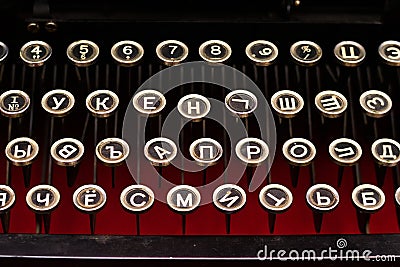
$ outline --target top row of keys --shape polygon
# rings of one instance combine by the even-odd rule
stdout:
[[[86,40],[80,40],[70,44],[67,49],[67,56],[69,60],[79,67],[85,67],[94,63],[98,57],[100,49],[94,42]],[[118,42],[111,47],[111,54],[114,60],[119,64],[126,67],[133,66],[141,60],[144,54],[144,49],[139,43],[127,40]],[[265,66],[272,64],[278,56],[278,49],[276,45],[271,42],[263,40],[256,40],[247,45],[245,52],[248,58],[252,60],[255,64]],[[342,41],[335,46],[333,51],[336,58],[342,65],[351,67],[360,65],[366,56],[366,51],[362,45],[353,41]],[[290,50],[290,54],[295,61],[300,65],[311,66],[317,63],[322,57],[322,49],[317,43],[310,41],[298,41],[291,45]],[[160,43],[156,48],[156,53],[159,59],[169,66],[181,63],[187,58],[189,51],[188,47],[182,42],[175,40],[168,40]],[[42,41],[30,41],[20,48],[20,57],[27,64],[32,67],[42,66],[51,56],[52,52],[52,48],[46,43]],[[211,63],[223,63],[231,57],[232,50],[228,43],[218,40],[209,40],[200,45],[199,50],[199,54],[202,59]],[[400,66],[400,42],[396,41],[385,41],[378,47],[378,53],[387,65]],[[6,45],[0,42],[0,63],[8,56],[8,49]]]

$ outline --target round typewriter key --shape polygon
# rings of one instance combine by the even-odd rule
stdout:
[[[10,187],[6,185],[0,185],[0,213],[8,211],[14,204],[15,202],[15,194],[11,187]]]
[[[259,196],[259,200],[262,206],[269,211],[276,212],[282,212],[288,209],[292,205],[293,201],[293,197],[291,191],[286,187],[282,185],[278,184],[269,184],[261,189]]]
[[[56,89],[48,92],[42,97],[41,104],[44,110],[45,110],[49,113],[55,116],[64,116],[68,114],[73,107],[75,103],[75,99],[73,95],[69,92],[65,90],[60,89]]]
[[[400,66],[400,42],[391,40],[390,41],[386,41],[380,44],[379,48],[378,49],[379,54],[386,64],[393,66]]]
[[[120,201],[123,207],[127,210],[131,212],[137,212],[135,213],[143,212],[149,209],[153,205],[154,201],[154,194],[152,190],[148,187],[143,185],[131,185],[124,189],[121,193],[120,197]]]
[[[291,118],[301,111],[304,106],[304,101],[302,97],[297,93],[293,91],[287,90],[277,91],[272,97],[271,100],[271,104],[274,110],[277,112],[278,116],[285,118]]]
[[[153,165],[158,166],[165,166],[169,164],[177,155],[177,147],[175,143],[171,140],[163,137],[159,137],[150,140],[145,144],[144,151],[145,156]]]
[[[236,185],[232,184],[223,184],[214,190],[213,195],[213,202],[216,207],[223,212],[231,213],[239,210],[245,206],[246,202],[246,194],[244,190],[240,187]]]
[[[199,48],[199,53],[202,59],[203,59],[208,62],[213,63],[221,63],[229,59],[232,53],[231,47],[225,42],[218,40],[211,40],[204,42]]]
[[[266,143],[262,140],[255,138],[244,138],[237,143],[235,149],[236,154],[239,159],[245,163],[251,165],[257,165],[261,163],[266,160],[269,154],[269,149]]]
[[[347,108],[348,103],[347,100],[341,93],[334,91],[326,90],[328,91],[319,92],[315,98],[315,104],[316,106],[320,111],[323,116],[330,118],[335,118],[340,116],[343,115]]]
[[[309,140],[301,138],[293,138],[286,141],[283,146],[282,150],[285,157],[291,164],[298,166],[304,166],[310,164],[315,157],[316,153],[316,148]]]
[[[42,41],[31,41],[22,46],[20,50],[20,56],[21,58],[28,66],[33,67],[37,67],[41,66],[51,57],[52,51],[51,47],[46,43]]]
[[[400,159],[400,145],[397,141],[390,139],[386,138],[382,138],[377,140],[372,144],[371,149],[373,157],[374,157],[378,164],[385,166],[390,167],[396,166],[399,163]]]
[[[0,63],[4,61],[5,61],[6,57],[7,58],[9,51],[8,47],[2,42],[0,42]]]
[[[29,108],[30,104],[30,98],[25,92],[18,90],[9,90],[0,95],[0,110],[3,115],[9,117],[13,118],[22,116],[27,110]]]
[[[118,165],[120,164],[128,157],[129,153],[129,145],[124,140],[117,138],[107,138],[99,142],[96,148],[96,155],[98,159],[107,165],[112,166]]]
[[[105,205],[106,201],[106,193],[100,186],[92,184],[88,184],[82,186],[75,190],[73,197],[73,202],[76,208],[83,212],[96,212],[100,210]]]
[[[167,202],[170,208],[177,212],[183,213],[192,211],[199,206],[201,200],[201,196],[199,191],[195,188],[191,186],[187,185],[180,185],[174,187],[168,192],[167,197]]]
[[[87,108],[92,114],[93,115],[97,117],[107,117],[111,115],[117,108],[119,103],[119,99],[117,95],[113,92],[108,90],[96,90],[88,95],[86,99],[86,106]]]
[[[329,153],[333,160],[339,164],[339,165],[346,166],[352,165],[354,164],[361,158],[362,154],[362,149],[360,145],[355,141],[351,139],[345,138],[341,138],[334,140],[329,146]]]
[[[400,187],[398,188],[397,189],[395,193],[395,200],[397,205],[400,206]]]
[[[111,54],[114,60],[119,64],[126,67],[133,66],[139,62],[142,58],[144,54],[144,50],[142,46],[138,43],[133,41],[129,41],[127,40],[125,41],[121,41],[113,45],[111,49]]]
[[[57,164],[61,166],[74,166],[78,164],[82,157],[84,153],[84,148],[83,144],[79,141],[75,139],[71,138],[64,138],[55,142],[51,147],[51,155]]]
[[[370,184],[361,184],[355,188],[352,192],[352,199],[353,203],[356,207],[362,211],[369,212],[374,212],[379,210],[384,205],[385,201],[385,195],[382,190],[378,187],[374,185]]]
[[[311,187],[307,190],[306,197],[307,204],[313,209],[317,211],[330,211],[337,207],[339,203],[339,195],[335,188],[329,185],[325,184],[316,184]]]
[[[166,100],[163,94],[155,90],[145,90],[138,92],[133,98],[133,104],[136,110],[143,114],[150,115],[155,115],[160,112],[162,111],[166,104]]]
[[[94,42],[86,40],[80,40],[72,43],[68,46],[67,51],[67,56],[73,63],[74,64],[79,67],[84,67],[89,66],[94,63],[94,61],[98,58],[99,54],[99,47]]]
[[[221,145],[216,141],[210,138],[202,138],[193,142],[190,146],[189,151],[191,156],[198,164],[203,165],[211,165],[216,164],[216,163],[221,157],[223,153],[223,150]]]
[[[188,47],[183,43],[179,41],[175,40],[168,40],[162,42],[156,47],[156,51],[157,55],[159,58],[165,65],[170,66],[178,64],[182,62],[187,58],[188,54]]]
[[[38,185],[34,187],[29,190],[26,196],[26,202],[29,208],[36,212],[49,212],[53,210],[58,206],[60,199],[60,194],[58,190],[54,187],[50,185],[42,184],[44,185]]]
[[[178,103],[178,110],[182,116],[183,116],[194,121],[199,120],[204,117],[208,114],[211,108],[211,105],[209,101],[206,97],[196,94],[190,94],[181,98]]]
[[[253,61],[256,65],[267,66],[273,63],[277,57],[278,55],[278,48],[272,43],[268,41],[262,40],[256,40],[258,41],[254,41],[247,45],[245,51],[248,58]]]
[[[31,164],[33,160],[37,157],[39,151],[39,147],[37,143],[33,140],[29,138],[25,137],[21,137],[13,140],[8,143],[5,150],[5,153],[9,161],[13,164],[17,166],[23,166]]]
[[[299,41],[295,43],[290,47],[290,53],[294,60],[301,65],[308,66],[314,65],[315,64],[321,59],[322,55],[322,51],[321,47],[317,44],[313,42],[309,41]]]
[[[336,45],[334,49],[334,53],[335,57],[339,60],[339,62],[345,66],[353,67],[354,66],[358,66],[364,60],[366,53],[364,47],[358,43],[353,41],[342,41]]]
[[[377,90],[370,90],[365,92],[360,96],[359,101],[361,106],[369,117],[379,118],[384,116],[391,110],[392,106],[392,101],[390,97],[385,93]]]
[[[225,105],[232,113],[236,114],[240,117],[246,117],[254,111],[257,107],[257,100],[256,96],[252,93],[248,91],[244,90],[236,90],[231,92],[226,96],[225,101]]]

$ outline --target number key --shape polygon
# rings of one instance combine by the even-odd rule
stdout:
[[[211,40],[204,42],[199,48],[199,53],[200,55],[205,61],[213,63],[221,63],[227,60],[228,60],[232,53],[231,47],[225,42],[218,40]]]
[[[122,66],[129,67],[134,65],[138,63],[142,58],[144,54],[144,50],[142,46],[138,43],[133,41],[129,41],[128,40],[124,41],[121,41],[115,44],[111,49],[111,54],[113,58],[116,62]]]
[[[178,64],[182,62],[187,58],[188,54],[188,47],[183,43],[179,41],[175,40],[168,40],[162,42],[157,46],[156,51],[158,57],[162,60],[165,65],[169,66]]]
[[[46,43],[42,41],[31,41],[27,43],[20,49],[20,55],[21,59],[31,67],[38,67],[43,65],[50,57],[52,53],[52,50],[50,46]]]
[[[86,40],[80,40],[70,44],[67,49],[67,56],[76,66],[81,67],[85,67],[91,65],[97,58],[99,54],[99,48],[94,42]]]

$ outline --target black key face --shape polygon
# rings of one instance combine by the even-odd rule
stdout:
[[[84,185],[80,187],[74,192],[73,197],[73,201],[76,208],[84,212],[94,212],[98,211],[105,205],[106,201],[106,194],[104,190],[99,186],[91,184],[87,184],[89,185]]]
[[[15,194],[11,187],[10,187],[6,185],[0,185],[0,212],[4,212],[8,210],[12,207],[15,202]]]
[[[365,51],[364,47],[358,43],[353,41],[344,41],[337,44],[334,49],[334,53],[339,62],[346,66],[356,66],[360,64],[364,59],[366,54]]]
[[[49,185],[39,185],[34,187],[27,193],[26,200],[28,206],[33,210],[37,212],[49,212],[57,207],[59,203],[60,199],[60,194],[58,190],[54,187]]]
[[[258,40],[251,43],[246,47],[246,54],[255,64],[260,65],[266,66],[271,64],[275,60],[278,55],[278,49],[273,43],[266,41],[262,40]]]
[[[330,144],[329,149],[330,156],[339,164],[342,165],[352,165],[354,164],[361,158],[362,154],[362,149],[360,145],[355,141],[351,139],[345,138],[341,138],[335,140]]]
[[[105,117],[109,116],[115,111],[118,106],[119,102],[119,99],[117,95],[111,91],[107,90],[97,90],[88,95],[88,96],[86,100],[86,106],[91,113],[95,116],[100,117]]]
[[[261,189],[259,196],[259,200],[263,207],[270,211],[277,212],[282,212],[288,209],[291,205],[293,201],[293,196],[289,189],[282,185],[278,184],[270,184]]]
[[[111,165],[116,165],[121,163],[126,159],[129,154],[129,146],[124,140],[117,138],[108,138],[103,140],[97,145],[96,150],[96,154],[97,158],[106,164]]]
[[[152,190],[146,186],[142,185],[131,185],[123,190],[120,196],[120,200],[123,207],[127,210],[133,212],[142,212],[147,210],[153,205],[154,201],[154,194]]]
[[[379,54],[385,63],[392,66],[399,66],[400,64],[400,42],[391,40],[392,41],[386,41],[384,42],[380,45],[378,50]]]
[[[189,212],[193,210],[199,206],[201,198],[200,192],[195,188],[191,186],[186,185],[174,186],[168,193],[167,196],[167,202],[170,208],[175,211],[184,213],[185,212]]]
[[[41,102],[43,108],[48,112],[53,115],[58,116],[63,116],[67,114],[73,107],[75,103],[75,99],[73,95],[69,92],[65,90],[56,89],[49,92],[44,95]]]
[[[391,110],[392,105],[392,101],[390,97],[385,93],[380,91],[374,90],[371,90],[364,92],[360,97],[359,101],[362,108],[363,108],[367,115],[377,118],[384,116]]]
[[[90,41],[86,40],[81,40],[73,43],[68,46],[67,51],[67,55],[68,57],[75,65],[80,66],[88,66],[92,64],[97,58],[99,54],[99,50],[98,46],[94,43]]]
[[[64,138],[57,141],[52,145],[51,150],[51,155],[54,160],[58,164],[62,166],[73,166],[77,165],[82,157],[84,152],[84,148],[83,144],[79,141],[75,139],[71,138]]]
[[[177,153],[177,147],[175,143],[171,140],[163,137],[160,137],[149,140],[146,144],[144,148],[144,154],[148,160],[150,160],[153,165],[160,166],[166,166],[176,157]]]
[[[3,115],[12,118],[21,116],[26,112],[30,105],[30,99],[28,95],[24,92],[19,90],[11,90],[4,92],[0,97],[0,110]]]
[[[194,160],[200,164],[211,165],[216,163],[221,157],[223,153],[223,150],[221,145],[216,141],[210,138],[202,138],[197,140],[192,143],[189,149],[190,150],[190,154]]]
[[[0,62],[6,61],[4,60],[7,58],[9,51],[8,47],[7,46],[7,45],[2,42],[0,42]]]
[[[9,160],[15,165],[19,166],[23,166],[31,164],[33,160],[37,157],[39,149],[39,147],[37,143],[33,140],[29,138],[23,137],[12,140],[13,141],[9,142],[6,148],[6,155]]]
[[[195,94],[190,94],[180,99],[178,103],[178,110],[182,116],[193,120],[197,120],[202,118],[206,116],[209,112],[211,107],[211,105],[208,99],[203,96]]]
[[[222,41],[216,40],[211,40],[202,44],[199,49],[199,53],[202,58],[206,61],[214,63],[221,63],[225,61],[230,57],[232,52],[230,46],[226,43]]]
[[[113,46],[111,50],[111,54],[114,59],[115,60],[120,64],[124,66],[132,66],[139,62],[143,56],[144,52],[144,50],[142,46],[138,43],[133,41],[120,41]]]
[[[188,50],[187,46],[183,43],[179,41],[173,40],[169,40],[161,43],[157,46],[156,51],[159,58],[167,65],[173,65],[179,63],[183,61],[187,58],[188,54]]]
[[[361,184],[354,189],[352,193],[352,197],[353,203],[356,207],[362,211],[370,212],[374,212],[380,209],[384,205],[385,201],[385,196],[382,190],[378,187],[374,185],[368,184]]]
[[[271,104],[273,108],[277,113],[280,116],[286,118],[291,118],[301,111],[304,106],[304,101],[302,97],[297,93],[293,91],[287,90],[281,90],[283,91],[279,91],[272,96],[271,100]]]
[[[160,92],[153,90],[144,90],[139,92],[134,96],[133,100],[133,104],[136,110],[143,114],[155,115],[156,114],[162,111],[166,104],[166,100],[164,96]]]
[[[34,67],[38,66],[42,66],[50,57],[52,53],[52,49],[51,48],[47,43],[40,41],[33,41],[26,43],[20,50],[20,56],[22,60],[30,66]]]
[[[339,195],[337,191],[332,186],[325,184],[316,184],[308,189],[306,196],[306,199],[309,206],[317,211],[329,211],[334,209],[339,203]]]
[[[228,109],[233,113],[238,115],[240,117],[245,117],[252,113],[256,108],[257,106],[257,99],[255,95],[248,91],[244,90],[236,90],[231,92],[226,96],[225,100],[225,104]]]
[[[213,202],[216,207],[220,210],[224,212],[229,212],[227,213],[235,212],[241,209],[246,203],[246,195],[244,190],[240,187],[236,185],[232,184],[224,184],[215,189],[213,196]]]
[[[397,141],[390,139],[386,138],[382,138],[375,141],[372,145],[371,150],[374,157],[378,164],[391,167],[397,165],[400,160],[400,145]]]
[[[237,143],[235,150],[237,155],[239,159],[248,164],[252,165],[252,164],[256,165],[266,160],[269,154],[269,149],[266,143],[262,140],[255,138],[244,138]]]
[[[309,141],[305,139],[301,138],[292,138],[285,142],[283,146],[283,153],[286,158],[291,164],[298,165],[306,165],[310,163],[314,158],[316,154],[316,149],[314,145]]]
[[[293,44],[290,49],[290,52],[293,58],[294,58],[296,62],[302,65],[312,65],[316,63],[322,56],[322,51],[321,47],[317,44],[313,42],[307,41],[300,41]]]
[[[316,106],[324,116],[331,118],[333,118],[341,116],[345,111],[348,105],[347,100],[343,95],[338,92],[334,91],[323,91],[318,94],[315,99],[315,104]]]

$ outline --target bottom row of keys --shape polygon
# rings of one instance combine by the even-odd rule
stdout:
[[[37,185],[28,191],[26,198],[26,202],[30,209],[38,213],[49,213],[57,207],[60,201],[60,193],[56,188],[50,185]],[[259,200],[262,207],[271,212],[278,213],[282,212],[288,209],[293,202],[293,197],[291,191],[283,185],[277,184],[269,184],[261,189],[259,196]],[[223,184],[214,190],[212,198],[215,206],[223,212],[230,213],[240,210],[246,203],[246,192],[240,187],[233,184]],[[83,212],[89,213],[98,211],[104,207],[107,199],[106,192],[99,185],[88,184],[80,187],[73,193],[73,202],[76,208]],[[124,189],[120,196],[120,201],[122,205],[127,211],[134,212],[142,212],[148,209],[153,205],[155,197],[154,193],[149,187],[142,185],[131,185]],[[179,185],[172,188],[167,195],[167,203],[170,208],[177,212],[185,213],[195,209],[201,204],[201,194],[196,188],[188,185]],[[339,202],[339,194],[332,186],[325,184],[316,184],[309,188],[306,194],[306,201],[310,208],[319,212],[324,212],[332,210],[338,206]],[[369,184],[361,184],[354,189],[352,193],[352,199],[353,203],[360,211],[373,212],[378,210],[385,204],[385,195],[379,187]],[[15,194],[11,187],[4,185],[0,185],[0,211],[4,212],[10,209],[13,205],[15,201]],[[395,194],[395,198],[398,205],[400,205],[400,187]]]

